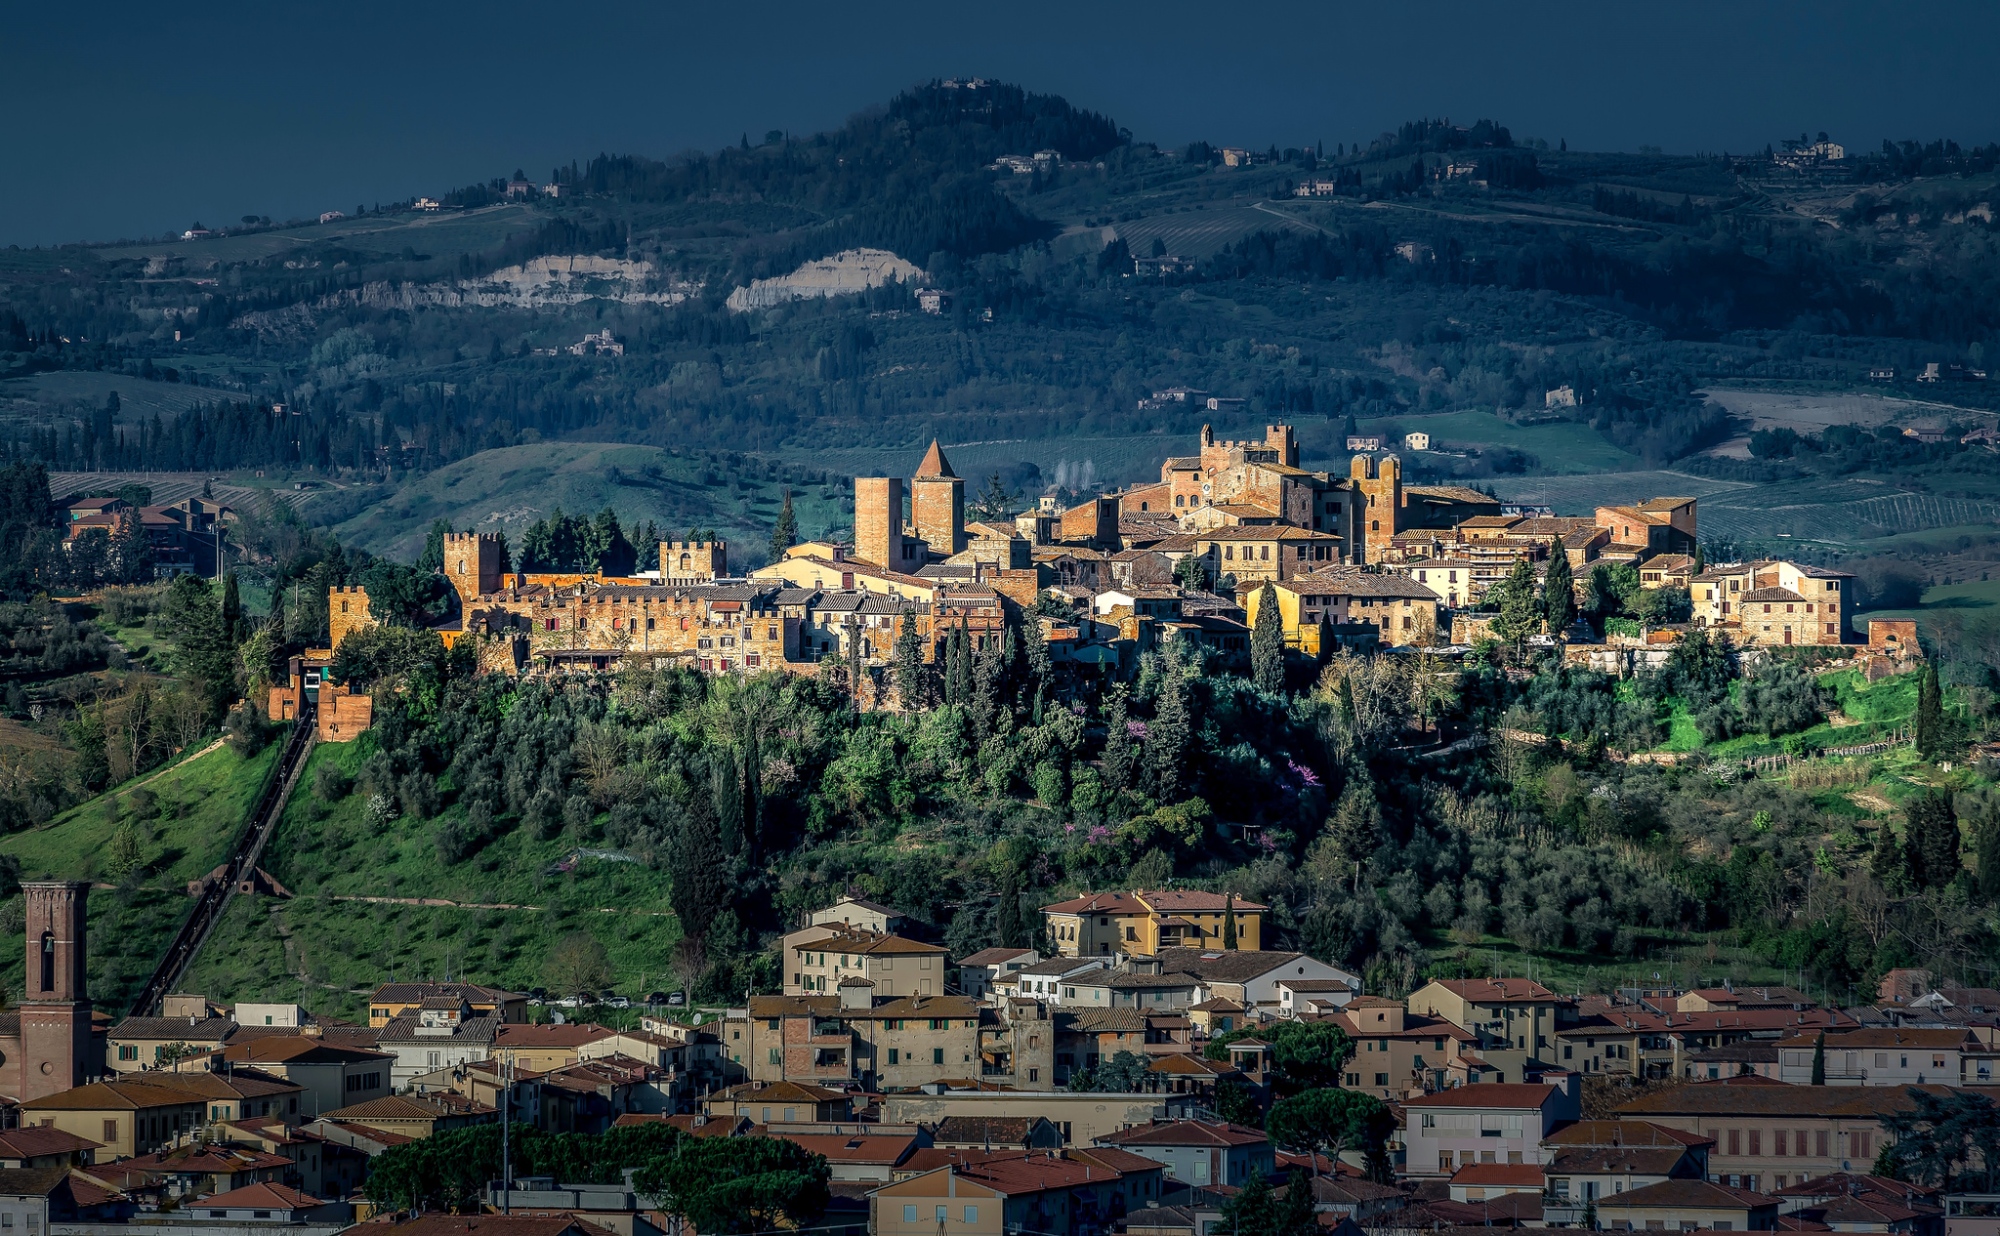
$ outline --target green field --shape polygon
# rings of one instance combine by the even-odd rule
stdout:
[[[219,1000],[299,997],[317,1011],[354,1017],[362,1008],[363,994],[387,979],[466,974],[521,990],[540,985],[546,952],[569,932],[586,931],[606,945],[620,992],[635,994],[672,985],[666,976],[680,929],[667,907],[666,877],[638,856],[619,856],[599,844],[567,838],[538,839],[516,826],[461,863],[447,864],[438,856],[437,832],[464,813],[452,805],[430,820],[396,819],[377,831],[368,824],[366,795],[358,791],[328,804],[312,791],[318,768],[331,764],[354,772],[375,748],[371,737],[355,743],[318,748],[273,837],[266,866],[295,895],[292,899],[238,898],[182,985]],[[345,900],[361,898],[455,901],[452,907]]]
[[[760,554],[779,510],[783,487],[798,470],[750,467],[738,472],[723,464],[651,447],[587,443],[544,443],[485,451],[426,475],[332,528],[343,542],[410,562],[419,555],[430,522],[444,518],[455,528],[506,532],[515,543],[523,530],[558,507],[571,514],[593,514],[610,505],[630,536],[649,518],[676,539],[692,526],[713,527],[744,549]],[[794,484],[794,502],[803,538],[851,524],[843,502],[851,498],[851,487],[840,481],[824,497],[819,487]]]
[[[1446,449],[1458,444],[1485,447],[1506,446],[1537,456],[1540,471],[1552,475],[1630,471],[1639,467],[1641,460],[1610,442],[1588,424],[1565,422],[1542,425],[1519,426],[1488,411],[1464,411],[1432,415],[1401,415],[1360,423],[1364,434],[1392,424],[1403,432],[1422,431],[1432,434],[1433,448]]]
[[[258,262],[329,244],[371,255],[393,257],[406,248],[439,259],[489,248],[511,234],[533,226],[548,213],[538,206],[512,203],[463,212],[415,213],[342,219],[326,225],[315,224],[188,241],[156,242],[96,248],[88,252],[99,261],[179,259],[191,265]]]
[[[103,794],[53,818],[43,827],[0,838],[0,851],[19,860],[23,877],[92,880],[90,972],[91,994],[103,1006],[121,1011],[152,971],[190,906],[185,884],[221,864],[240,831],[282,744],[275,742],[247,762],[223,746]],[[139,875],[112,885],[107,867],[113,836],[127,820],[137,828],[144,862]],[[0,950],[0,988],[19,994],[23,980],[20,950]]]
[[[1855,616],[1856,629],[1864,630],[1869,619],[1914,619],[1928,632],[1948,625],[1960,627],[1968,632],[1993,633],[2000,629],[2000,580],[1985,580],[1933,586],[1925,591],[1920,608],[1878,611]]]

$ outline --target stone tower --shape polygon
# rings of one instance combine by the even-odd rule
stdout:
[[[366,590],[361,585],[331,587],[329,591],[329,647],[337,650],[348,634],[372,627],[374,623]]]
[[[26,997],[19,1009],[22,1056],[20,1098],[25,1101],[71,1089],[85,1082],[92,1052],[91,1007],[86,994],[86,915],[88,883],[60,881],[38,881],[22,883],[26,905],[26,968],[24,979]]]
[[[659,541],[659,568],[663,582],[676,585],[695,585],[711,583],[728,575],[726,540],[697,542]]]
[[[445,535],[444,556],[444,569],[449,581],[467,608],[481,596],[498,592],[501,586],[502,543],[500,535],[492,533],[449,533]]]
[[[900,478],[857,477],[855,481],[855,518],[854,551],[857,557],[888,570],[903,571],[911,569],[901,527],[905,483]]]
[[[1380,562],[1390,539],[1398,532],[1403,502],[1400,460],[1394,456],[1386,456],[1377,461],[1367,456],[1356,456],[1351,460],[1350,480],[1363,499],[1356,521],[1366,562]]]
[[[938,442],[934,439],[911,481],[911,505],[916,535],[938,554],[949,557],[965,549],[964,512],[965,481],[954,473]]]

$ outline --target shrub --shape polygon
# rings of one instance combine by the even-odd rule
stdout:
[[[321,800],[329,803],[336,802],[346,797],[354,788],[355,780],[336,764],[324,762],[316,771],[314,781],[314,794]]]

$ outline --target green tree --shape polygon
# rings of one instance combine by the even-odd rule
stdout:
[[[1360,1150],[1371,1164],[1371,1175],[1380,1178],[1386,1173],[1386,1141],[1394,1129],[1394,1118],[1380,1100],[1360,1091],[1323,1087],[1305,1090],[1275,1103],[1266,1119],[1266,1129],[1275,1143],[1312,1157],[1316,1171],[1318,1154],[1336,1160],[1348,1150]]]
[[[140,868],[145,860],[137,828],[133,821],[127,820],[120,824],[114,832],[106,858],[106,871],[117,881]]]
[[[932,667],[925,662],[923,642],[918,632],[915,612],[907,608],[898,616],[899,632],[894,646],[893,663],[894,681],[903,709],[913,712],[925,711],[935,702],[932,686]]]
[[[1816,1036],[1811,1067],[1810,1084],[1816,1086],[1826,1086],[1826,1067],[1825,1034],[1822,1029]]]
[[[1918,791],[1905,800],[1905,861],[1912,883],[1919,888],[1935,888],[1949,884],[1963,871],[1960,830],[1950,791],[1931,789]]]
[[[1237,947],[1236,916],[1234,912],[1234,893],[1226,894],[1222,938],[1223,950],[1234,951]]]
[[[1003,521],[1012,514],[1022,495],[1006,486],[999,472],[995,471],[989,477],[985,488],[972,504],[971,513],[977,520],[991,522]]]
[[[605,945],[587,933],[579,931],[566,935],[555,942],[544,961],[542,976],[550,991],[566,996],[573,996],[594,1003],[600,991],[609,986],[614,977]]]
[[[1101,776],[1106,787],[1115,794],[1131,787],[1137,754],[1130,729],[1127,688],[1123,683],[1112,686],[1106,709],[1106,734],[1101,760]]]
[[[1978,827],[1976,856],[1977,878],[1977,889],[1980,899],[1989,905],[2000,901],[2000,817],[1989,817]]]
[[[688,1138],[671,1154],[653,1155],[634,1175],[634,1189],[657,1202],[662,1210],[679,1215],[701,1233],[751,1233],[808,1226],[823,1213],[828,1201],[830,1172],[824,1158],[791,1141],[767,1137]]]
[[[1903,846],[1899,842],[1891,823],[1885,819],[1878,825],[1877,838],[1870,857],[1870,870],[1878,882],[1893,891],[1907,882],[1908,869]]]
[[[1149,726],[1145,746],[1151,779],[1160,801],[1170,804],[1179,802],[1192,786],[1185,767],[1192,738],[1187,683],[1175,658],[1169,656],[1165,662],[1153,723]]]
[[[1187,553],[1177,560],[1174,567],[1174,579],[1176,584],[1182,588],[1194,591],[1207,591],[1209,587],[1209,578],[1205,561],[1201,556],[1191,553]]]
[[[1283,622],[1277,590],[1267,581],[1259,591],[1258,610],[1251,636],[1252,679],[1259,689],[1276,694],[1281,692],[1285,686],[1284,637]]]
[[[1944,720],[1940,685],[1935,664],[1927,664],[1920,678],[1918,700],[1913,725],[1914,744],[1920,756],[1927,761],[1934,761],[1943,752],[1945,745]]]
[[[1537,580],[1533,565],[1525,559],[1517,561],[1509,576],[1493,588],[1499,613],[1490,625],[1495,637],[1504,641],[1518,643],[1534,633],[1541,619],[1541,605],[1537,595]]]
[[[1343,1066],[1352,1054],[1352,1042],[1346,1032],[1333,1022],[1282,1021],[1253,1030],[1247,1029],[1213,1037],[1203,1052],[1208,1059],[1224,1063],[1229,1059],[1228,1045],[1238,1039],[1256,1037],[1271,1044],[1273,1070],[1279,1091],[1291,1095],[1311,1089],[1338,1086]]]
[[[722,842],[720,823],[712,796],[697,785],[690,791],[668,839],[667,865],[670,882],[669,902],[685,935],[700,939],[728,900],[728,860]]]
[[[1549,562],[1543,585],[1543,609],[1549,632],[1560,639],[1565,635],[1576,614],[1572,572],[1568,557],[1560,538],[1552,538]]]
[[[237,575],[233,570],[226,573],[220,611],[220,619],[223,639],[232,646],[241,642],[244,634],[244,619]]]
[[[1281,1192],[1273,1190],[1262,1175],[1253,1174],[1236,1195],[1224,1200],[1220,1208],[1222,1218],[1215,1230],[1228,1236],[1308,1236],[1319,1231],[1309,1184],[1295,1169]]]
[[[416,565],[418,571],[428,574],[442,573],[445,565],[444,557],[445,541],[452,529],[445,519],[435,519],[427,531],[424,548]]]
[[[783,492],[781,508],[772,532],[770,544],[770,557],[773,562],[783,560],[786,551],[798,542],[798,527],[793,502],[793,493],[790,487],[786,487]]]

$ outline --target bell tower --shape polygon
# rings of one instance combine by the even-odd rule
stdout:
[[[24,882],[26,929],[25,999],[19,1007],[22,1049],[20,1099],[26,1101],[67,1090],[84,1083],[91,1055],[91,1007],[86,992],[86,935],[87,883],[63,881]]]

